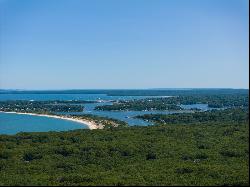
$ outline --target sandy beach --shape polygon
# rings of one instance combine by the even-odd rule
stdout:
[[[30,113],[14,112],[10,112],[0,111],[0,112],[9,113],[19,114],[26,115],[40,116],[45,117],[55,118],[60,119],[72,121],[80,123],[84,125],[88,126],[88,127],[90,130],[95,129],[101,129],[104,127],[100,126],[99,126],[93,121],[82,119],[77,119],[72,117],[68,117],[53,115],[42,114]]]

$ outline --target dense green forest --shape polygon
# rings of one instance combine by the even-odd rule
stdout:
[[[80,101],[82,100],[62,101],[57,100],[55,101],[37,101],[17,100],[10,100],[8,101],[0,101],[0,111],[4,111],[7,112],[11,111],[18,112],[37,113],[41,113],[45,114],[46,113],[65,112],[82,112],[84,108],[84,106],[79,104],[91,103],[94,101]]]
[[[212,115],[215,120],[205,120],[201,123],[194,120],[188,124],[180,118],[179,122],[168,124],[159,123],[158,125],[145,127],[122,127],[99,130],[79,130],[64,132],[30,133],[20,133],[14,136],[0,135],[0,185],[221,185],[249,185],[249,134],[248,111],[240,109],[234,111],[212,111],[219,114]],[[204,113],[205,116],[211,113]]]
[[[234,108],[236,109],[215,110],[208,111],[204,112],[186,113],[178,113],[166,115],[162,114],[147,114],[140,116],[136,116],[136,118],[138,118],[159,123],[170,124],[179,124],[181,123],[186,124],[214,122],[224,122],[222,123],[229,122],[235,122],[239,123],[244,122],[248,122],[249,120],[249,113],[248,109]]]
[[[181,106],[179,105],[200,104],[208,104],[208,107],[215,108],[231,107],[235,107],[248,108],[249,102],[249,98],[248,94],[231,94],[223,95],[225,94],[221,94],[217,95],[184,95],[169,97],[151,98],[130,100],[128,101],[121,101],[117,102],[112,105],[108,105],[98,106],[94,109],[99,110],[115,111],[124,110],[133,110],[137,111],[148,110],[182,110]]]
[[[217,89],[213,90],[200,90],[160,90],[154,91],[117,90],[106,92],[106,94],[121,95],[125,93],[133,95],[139,94],[167,94],[175,97],[151,98],[127,101],[118,101],[111,105],[100,106],[95,109],[104,110],[181,110],[180,105],[202,103],[207,104],[211,107],[220,108],[222,110],[200,111],[193,111],[189,113],[181,113],[168,115],[158,114],[149,114],[137,117],[141,119],[155,122],[154,126],[128,126],[125,122],[109,118],[90,115],[77,115],[63,114],[63,115],[79,119],[81,118],[93,121],[106,127],[100,130],[78,130],[63,132],[24,133],[13,135],[0,135],[0,185],[120,185],[188,185],[245,186],[249,185],[249,97],[246,90]],[[0,110],[9,111],[41,113],[72,112],[83,110],[84,104],[92,101],[61,101],[0,101]]]
[[[119,101],[117,104],[116,102],[111,105],[107,105],[99,106],[95,107],[95,110],[116,111],[127,110],[139,111],[148,110],[179,110],[183,109],[179,106],[172,104],[167,104],[163,102],[161,101],[163,100],[153,99],[143,99],[141,100],[137,100],[123,101]]]

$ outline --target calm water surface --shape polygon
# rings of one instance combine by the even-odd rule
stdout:
[[[7,100],[35,100],[39,101],[50,100],[85,100],[89,101],[101,100],[122,100],[141,99],[149,97],[147,96],[109,96],[105,94],[0,94],[0,100],[4,101]]]
[[[136,125],[145,126],[149,125],[153,125],[153,123],[138,119],[133,118],[134,116],[154,113],[168,114],[181,112],[179,111],[114,111],[96,111],[93,109],[97,106],[111,104],[110,100],[128,100],[137,99],[152,98],[152,96],[109,96],[105,94],[0,94],[0,101],[13,100],[35,100],[39,101],[46,100],[85,100],[92,101],[103,100],[107,102],[97,103],[84,104],[84,111],[79,113],[70,113],[73,114],[91,114],[100,116],[113,118],[127,122],[130,126]],[[14,134],[21,131],[26,132],[36,132],[59,131],[70,130],[82,128],[87,128],[82,125],[78,123],[64,120],[42,117],[24,115],[10,114],[6,114],[0,113],[0,134],[6,133],[10,134]],[[208,106],[205,104],[197,104],[195,105],[181,105],[186,111],[180,111],[182,112],[188,112],[189,109],[194,108],[198,108],[204,110],[209,110]]]
[[[4,113],[0,112],[0,134],[15,134],[19,132],[38,132],[59,131],[64,131],[78,129],[85,129],[88,127],[84,125],[76,122],[66,120],[51,118],[39,116],[33,116],[21,114]]]

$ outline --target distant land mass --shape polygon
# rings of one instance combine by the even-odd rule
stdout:
[[[178,95],[209,94],[236,94],[243,93],[241,94],[246,94],[250,91],[248,89],[244,89],[222,88],[156,88],[154,89],[81,89],[59,90],[10,90],[0,89],[0,94],[106,94],[112,96],[159,96]]]

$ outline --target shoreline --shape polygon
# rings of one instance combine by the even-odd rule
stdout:
[[[78,119],[70,117],[65,117],[56,115],[40,114],[32,113],[16,112],[10,112],[0,111],[0,112],[7,113],[17,114],[26,115],[39,116],[43,117],[54,118],[59,119],[72,121],[83,124],[89,128],[90,130],[97,129],[101,129],[104,127],[100,126],[99,126],[93,121],[82,119]]]

